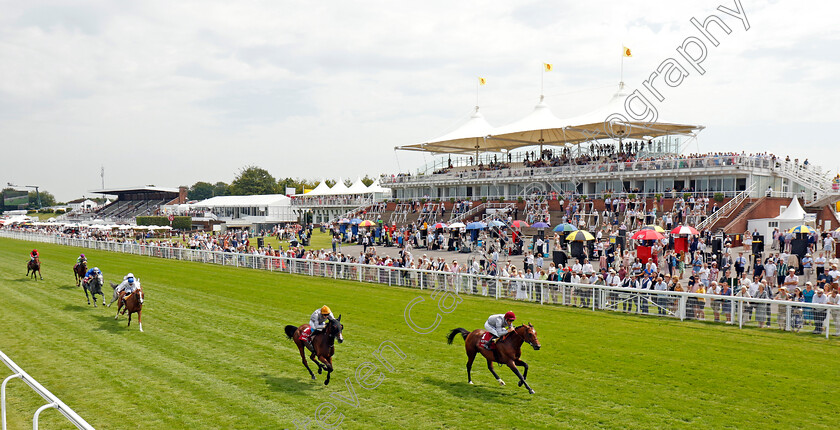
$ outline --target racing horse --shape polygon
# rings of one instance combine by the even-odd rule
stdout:
[[[291,325],[285,325],[285,332],[288,338],[293,340],[299,349],[303,364],[309,372],[312,380],[317,379],[307,363],[304,348],[308,349],[311,353],[309,358],[318,366],[318,373],[321,374],[323,370],[327,370],[327,376],[323,385],[328,385],[330,381],[330,377],[333,370],[332,357],[334,354],[334,341],[337,339],[339,343],[343,343],[343,336],[342,332],[344,327],[341,321],[341,314],[337,319],[331,318],[323,331],[312,337],[311,342],[311,346],[306,344],[306,341],[301,339],[303,334],[310,329],[309,324],[305,324],[298,327]]]
[[[81,284],[87,298],[89,306],[91,303],[90,299],[93,298],[93,304],[95,308],[97,306],[96,301],[96,294],[100,295],[102,298],[103,307],[105,304],[104,293],[102,292],[103,280],[103,275],[99,273],[86,282],[84,280]],[[88,293],[90,293],[90,297],[88,297]]]
[[[118,305],[117,314],[114,316],[117,321],[122,309],[122,313],[128,312],[128,325],[130,328],[131,316],[134,312],[138,314],[139,331],[143,333],[141,315],[144,298],[144,294],[141,287],[136,290],[127,296],[120,296],[116,291],[117,285],[112,282],[110,284],[114,291],[114,295],[111,303],[116,300],[118,300]],[[103,305],[104,303],[104,296],[103,298]]]
[[[30,259],[27,265],[27,276],[30,276],[31,271],[31,277],[37,280],[36,271],[41,280],[43,280],[41,273],[41,266],[39,257],[35,257],[34,259]]]
[[[87,271],[87,264],[84,260],[82,262],[73,266],[74,275],[77,287],[80,286],[81,282],[83,279]]]
[[[453,329],[447,337],[448,344],[452,344],[453,340],[457,334],[461,334],[465,341],[465,347],[468,358],[466,365],[469,384],[473,384],[471,377],[471,368],[476,355],[480,352],[487,361],[488,369],[500,385],[505,386],[504,382],[496,373],[493,366],[494,362],[508,366],[519,379],[518,387],[525,386],[531,395],[536,392],[526,382],[528,370],[528,364],[520,359],[522,343],[529,343],[535,350],[539,350],[541,346],[533,327],[530,323],[517,327],[499,338],[495,345],[495,349],[488,349],[480,344],[486,331],[481,329],[470,332],[462,328]],[[524,367],[524,373],[520,373],[517,366]]]

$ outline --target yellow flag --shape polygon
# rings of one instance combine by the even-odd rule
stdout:
[[[482,77],[477,78],[479,79],[479,84],[482,85],[486,85],[486,79]]]
[[[626,57],[632,57],[632,54],[630,48],[624,47],[623,48],[623,56]]]
[[[548,72],[552,71],[552,64],[547,63],[543,63],[544,65],[545,71]]]

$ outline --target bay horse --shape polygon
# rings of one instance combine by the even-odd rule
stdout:
[[[89,306],[91,303],[90,298],[93,298],[93,304],[96,308],[96,294],[100,295],[102,298],[103,307],[105,304],[104,294],[102,291],[103,279],[103,275],[100,273],[91,278],[88,282],[82,282],[82,287],[85,293]],[[88,297],[88,293],[90,293],[90,297]]]
[[[469,332],[463,328],[457,328],[452,330],[447,337],[448,344],[452,344],[454,338],[457,334],[461,334],[465,341],[465,347],[468,358],[466,365],[469,384],[473,384],[471,377],[471,367],[476,356],[479,352],[483,355],[487,362],[488,369],[500,385],[505,386],[504,382],[496,373],[493,366],[494,362],[508,366],[519,379],[518,387],[525,386],[531,395],[536,392],[526,382],[529,365],[520,359],[522,343],[529,343],[535,350],[539,350],[541,346],[533,327],[530,323],[517,327],[499,338],[495,345],[495,350],[490,350],[478,345],[487,330],[480,329]],[[524,373],[520,373],[517,366],[524,366]]]
[[[30,259],[27,265],[27,276],[30,276],[30,272],[32,273],[31,277],[37,280],[36,271],[41,280],[43,280],[41,273],[41,266],[39,257],[35,257],[34,259]]]
[[[81,282],[85,275],[87,271],[87,265],[86,261],[82,261],[82,262],[73,266],[74,275],[77,287],[80,286]]]
[[[337,339],[340,344],[344,340],[342,332],[344,327],[341,321],[341,314],[337,319],[331,318],[322,332],[315,335],[311,338],[311,346],[301,339],[301,335],[305,330],[309,328],[309,324],[305,324],[298,327],[291,325],[285,325],[285,332],[288,338],[293,340],[297,346],[299,350],[303,364],[310,374],[312,380],[317,380],[309,366],[304,352],[304,348],[308,349],[311,353],[309,358],[318,366],[318,373],[321,374],[323,370],[327,370],[327,376],[323,385],[328,385],[330,381],[330,377],[333,370],[332,357],[334,354],[334,341]]]
[[[117,285],[112,282],[110,284],[114,292],[114,297],[118,299],[118,305],[117,314],[114,316],[117,321],[122,309],[122,313],[128,312],[128,325],[130,328],[131,316],[134,312],[138,314],[139,331],[143,333],[141,315],[144,298],[144,294],[141,287],[139,288],[129,295],[127,297],[123,294],[118,295],[116,292]],[[103,305],[104,303],[104,296],[103,298]]]

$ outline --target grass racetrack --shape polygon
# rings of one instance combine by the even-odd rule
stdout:
[[[343,428],[836,428],[840,383],[840,342],[816,336],[628,315],[461,296],[464,300],[430,335],[413,332],[404,319],[404,307],[418,295],[427,300],[412,309],[413,320],[423,326],[435,321],[436,306],[426,291],[167,260],[4,239],[0,239],[0,349],[97,429],[168,429],[295,428],[295,421],[313,420],[307,428],[320,428],[314,421],[315,407],[328,400],[338,407],[328,422],[343,414]],[[528,381],[537,393],[530,396],[507,368],[496,368],[508,386],[498,386],[479,357],[473,367],[473,387],[466,383],[463,339],[447,346],[444,335],[454,327],[480,328],[489,314],[513,310],[521,323],[533,322],[543,347],[538,352],[525,345],[522,358],[531,365]],[[327,303],[345,324],[345,343],[336,345],[335,371],[330,386],[310,380],[294,344],[283,335],[283,326],[307,323],[311,311]],[[124,317],[114,322],[115,308],[89,307],[80,288],[75,287],[71,267],[80,250],[104,272],[106,285],[131,271],[142,281],[146,299],[143,314],[144,334]],[[44,402],[19,380],[12,380],[7,394],[9,429],[31,428],[32,413]],[[395,367],[376,388],[366,389],[358,385],[353,371],[364,362],[379,363],[371,354],[385,340],[394,342],[407,356],[383,355]],[[25,278],[27,254],[35,246],[41,251],[44,282]],[[42,429],[75,428],[53,409],[41,414]],[[336,399],[353,397],[344,382],[349,376],[358,405]],[[0,377],[9,376],[5,366],[0,366]]]

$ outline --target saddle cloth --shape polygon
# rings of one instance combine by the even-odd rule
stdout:
[[[303,342],[308,341],[309,338],[311,333],[311,327],[307,326],[304,330],[302,330],[300,335],[298,340],[305,341]]]
[[[479,346],[486,349],[491,350],[495,349],[495,344],[490,341],[493,339],[493,334],[489,332],[484,332],[482,336],[479,341]]]

